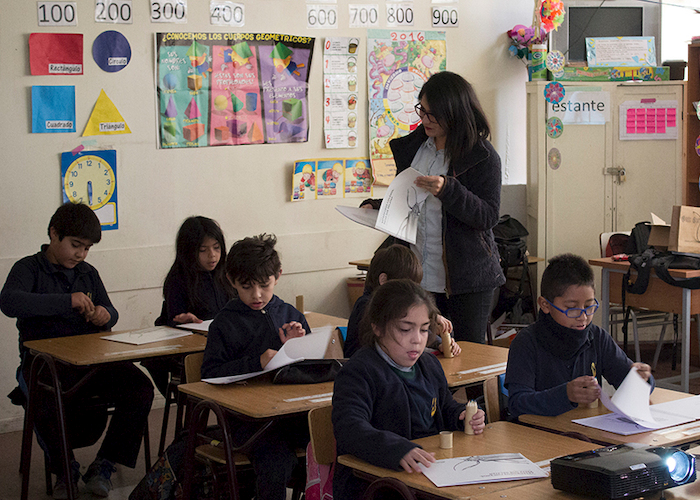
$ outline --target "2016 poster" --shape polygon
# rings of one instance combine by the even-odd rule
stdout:
[[[158,33],[156,37],[157,53],[157,93],[159,105],[160,148],[171,148],[251,144],[304,142],[308,141],[308,77],[315,38],[302,36],[262,33]]]
[[[422,85],[432,74],[446,70],[446,45],[444,32],[413,31],[368,30],[368,80],[370,157],[376,185],[389,185],[395,176],[396,168],[389,145],[390,140],[407,135],[420,124],[420,120],[414,109]]]

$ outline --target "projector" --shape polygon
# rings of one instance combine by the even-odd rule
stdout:
[[[582,495],[608,499],[634,498],[646,493],[665,489],[692,482],[696,480],[695,461],[693,456],[675,448],[655,447],[633,443],[617,445],[558,458],[551,462],[551,477],[553,488]]]

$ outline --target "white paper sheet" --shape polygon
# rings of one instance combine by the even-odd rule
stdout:
[[[213,320],[206,320],[201,323],[191,323],[179,324],[175,326],[178,328],[192,331],[203,332],[208,332],[210,326]]]
[[[640,377],[636,368],[632,368],[611,399],[605,392],[601,392],[601,402],[613,413],[581,419],[572,420],[574,423],[622,435],[629,435],[686,423],[696,419],[700,414],[700,400],[686,403],[681,400],[656,405],[649,406],[650,385]]]
[[[240,375],[203,379],[201,381],[213,384],[227,384],[240,381],[245,380],[290,364],[307,359],[323,359],[331,337],[334,327],[330,326],[325,326],[318,328],[312,329],[310,334],[301,337],[289,339],[277,353],[262,371],[254,372]]]
[[[504,453],[499,454],[452,458],[448,459],[438,460],[427,467],[420,465],[424,475],[438,487],[525,479],[544,478],[548,475],[539,467],[519,453]]]
[[[341,206],[336,208],[340,213],[357,223],[380,230],[385,233],[399,238],[415,245],[417,230],[417,223],[420,212],[429,193],[428,191],[415,185],[415,178],[424,175],[412,168],[408,168],[395,177],[388,188],[384,197],[379,211]]]
[[[192,335],[192,332],[163,326],[153,327],[144,329],[116,334],[103,336],[102,339],[125,343],[135,345],[139,345],[166,340]]]

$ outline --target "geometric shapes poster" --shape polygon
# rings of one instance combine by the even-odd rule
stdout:
[[[425,81],[433,74],[446,69],[446,49],[445,32],[414,31],[368,30],[368,65],[369,129],[370,158],[376,185],[389,185],[397,172],[389,144],[392,139],[407,135],[420,125],[420,120],[414,109],[420,91]]]
[[[227,145],[304,142],[308,141],[308,79],[314,44],[314,37],[264,33],[156,33],[157,94],[159,109],[159,148],[199,147]]]

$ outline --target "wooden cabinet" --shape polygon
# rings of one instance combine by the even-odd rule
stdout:
[[[547,121],[554,113],[552,105],[545,100],[544,93],[547,82],[531,82],[527,84],[527,110],[528,114],[527,137],[527,211],[528,245],[530,253],[546,259],[565,252],[572,252],[587,259],[599,257],[599,234],[603,232],[632,229],[636,222],[650,219],[650,211],[670,222],[673,205],[682,203],[685,188],[695,180],[696,189],[700,165],[685,183],[684,172],[684,92],[685,82],[561,82],[565,89],[565,100],[588,102],[600,109],[600,102],[608,103],[607,119],[599,124],[586,124],[586,117],[577,123],[564,123],[562,136],[550,137],[547,132]],[[676,113],[674,138],[659,139],[657,135],[639,134],[635,138],[652,140],[624,140],[629,107],[642,110],[655,102],[666,113]],[[560,163],[551,161],[553,149],[559,151]],[[672,123],[666,118],[666,138]],[[696,55],[695,76],[699,76]]]
[[[686,165],[684,182],[683,205],[700,206],[700,156],[696,151],[696,142],[700,136],[700,123],[693,102],[700,102],[700,44],[691,44],[688,48],[688,78],[686,90],[686,102],[685,106],[687,119],[686,132]]]

